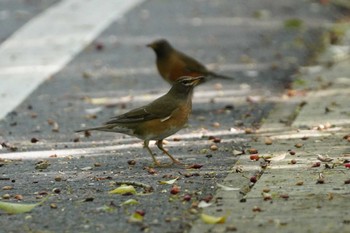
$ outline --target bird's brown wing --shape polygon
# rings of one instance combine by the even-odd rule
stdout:
[[[114,124],[131,123],[135,123],[156,119],[164,119],[171,116],[172,112],[178,108],[176,101],[167,101],[168,96],[162,96],[151,103],[145,106],[134,109],[124,114],[114,117],[109,121],[105,123],[105,125]]]
[[[191,72],[197,72],[201,74],[205,75],[209,72],[208,71],[205,66],[200,63],[200,62],[193,58],[179,51],[177,51],[177,53],[179,57],[186,65],[186,69]]]

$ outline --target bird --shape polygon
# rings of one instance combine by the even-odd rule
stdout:
[[[178,79],[183,76],[191,76],[195,77],[200,76],[205,76],[207,80],[211,78],[229,79],[231,80],[234,78],[215,73],[208,70],[205,66],[195,59],[184,53],[175,49],[166,39],[160,39],[146,45],[148,47],[154,50],[156,57],[156,65],[159,73],[163,79],[172,85]]]
[[[136,137],[143,140],[144,146],[150,154],[156,166],[164,166],[155,157],[149,146],[150,140],[156,140],[156,146],[172,160],[172,164],[183,164],[172,156],[163,146],[163,139],[174,134],[186,126],[192,109],[192,94],[194,87],[201,83],[205,78],[202,76],[195,77],[185,76],[176,80],[168,92],[147,105],[136,108],[125,113],[111,118],[111,119],[100,126],[96,127],[77,130],[76,132],[83,132],[96,130],[101,131],[120,133]]]

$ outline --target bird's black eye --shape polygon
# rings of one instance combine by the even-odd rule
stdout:
[[[191,85],[192,81],[191,79],[184,79],[180,82],[184,85],[187,86]]]

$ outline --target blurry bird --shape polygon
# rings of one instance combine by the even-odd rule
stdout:
[[[167,155],[171,159],[173,163],[182,164],[163,148],[163,139],[175,133],[181,129],[187,124],[192,108],[192,96],[193,88],[204,80],[204,76],[194,77],[185,76],[178,79],[167,93],[147,105],[134,109],[124,114],[114,117],[109,121],[98,127],[79,130],[75,132],[80,132],[94,130],[121,133],[136,137],[144,140],[144,146],[151,155],[155,165],[160,166],[162,165],[155,157],[149,147],[149,140],[157,140],[156,146]]]
[[[209,71],[206,67],[199,62],[193,58],[179,51],[172,47],[168,41],[164,39],[160,39],[153,42],[146,46],[153,49],[156,55],[156,63],[159,73],[163,78],[166,81],[172,85],[177,79],[183,76],[190,76],[194,77],[201,76],[205,76],[207,80],[211,78],[229,79],[232,80],[233,78],[229,77]]]

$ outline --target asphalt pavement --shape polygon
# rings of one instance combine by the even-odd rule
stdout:
[[[0,121],[0,187],[1,201],[15,203],[36,203],[48,196],[45,202],[28,213],[10,215],[0,211],[1,232],[282,232],[350,232],[348,203],[349,193],[349,135],[349,64],[348,60],[350,35],[348,25],[338,23],[349,15],[348,11],[326,2],[308,1],[277,1],[272,6],[270,1],[173,1],[149,0],[141,3],[113,22],[62,69],[49,77]],[[217,72],[235,77],[234,81],[213,81],[196,88],[193,100],[193,112],[188,127],[168,138],[165,147],[182,162],[193,165],[192,170],[179,167],[162,168],[152,167],[152,159],[143,148],[140,140],[123,135],[98,132],[87,135],[73,133],[77,129],[96,126],[115,115],[149,102],[167,91],[169,87],[156,73],[154,53],[144,45],[157,38],[166,38],[177,48],[193,56]],[[31,1],[8,5],[3,3],[2,23],[10,26],[0,34],[4,41],[24,24],[54,6],[54,1]],[[109,193],[122,184],[132,185],[138,193],[116,194]],[[157,152],[157,156],[163,163],[168,157]],[[13,17],[12,12],[20,12],[19,18]]]

